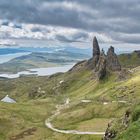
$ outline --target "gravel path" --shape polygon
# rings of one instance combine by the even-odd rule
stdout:
[[[46,127],[50,129],[55,132],[66,134],[71,134],[86,135],[103,135],[106,133],[104,132],[95,132],[85,131],[71,130],[64,130],[58,129],[54,127],[53,126],[51,123],[51,122],[54,118],[56,116],[60,114],[61,110],[68,107],[69,106],[69,102],[70,102],[69,98],[68,98],[63,105],[57,105],[56,107],[57,109],[53,115],[45,121],[45,123]]]

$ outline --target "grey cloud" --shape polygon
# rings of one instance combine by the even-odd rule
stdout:
[[[8,26],[9,26],[9,22],[7,21],[3,21],[1,24],[1,25]]]
[[[140,40],[139,36],[135,39],[127,39],[124,37],[126,34],[130,34],[135,33],[140,34],[140,24],[139,26],[140,20],[140,4],[139,0],[83,0],[29,0],[22,0],[24,1],[16,0],[0,0],[0,17],[3,19],[26,23],[40,24],[45,25],[49,25],[69,27],[82,29],[91,32],[95,32],[104,33],[108,35],[113,37],[114,40],[118,41],[122,41],[131,43],[136,43]],[[60,40],[71,40],[66,37],[59,35],[56,37]],[[118,33],[124,34],[118,38],[117,36]],[[33,32],[41,30],[39,29],[33,29]],[[65,2],[65,6],[61,3]]]
[[[116,33],[112,33],[112,38],[116,39],[122,42],[131,43],[140,44],[140,34],[130,34],[118,33],[114,34]]]
[[[45,32],[49,32],[46,30],[46,28],[36,27],[32,27],[31,30],[33,32],[43,32],[45,30]]]
[[[89,37],[88,33],[82,32],[77,32],[73,34],[72,34],[68,36],[67,34],[67,36],[63,35],[58,35],[58,33],[55,37],[57,40],[65,42],[81,42],[86,41]]]

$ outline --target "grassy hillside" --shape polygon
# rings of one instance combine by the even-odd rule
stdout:
[[[114,139],[117,140],[130,140],[128,139],[135,140],[139,140],[140,136],[139,129],[140,131],[140,104],[136,104],[138,105],[135,105],[135,107],[133,107],[131,119],[129,125],[127,129],[125,130],[121,128],[119,129],[122,130],[118,132],[120,132],[116,138]]]
[[[50,132],[48,131],[44,129],[46,129],[43,122],[46,117],[50,115],[50,110],[53,109],[53,100],[51,101],[47,100],[40,100],[32,101],[27,103],[9,104],[4,103],[0,103],[0,140],[11,140],[28,139],[26,140],[33,139],[37,140],[42,139],[47,139],[48,136]],[[48,132],[47,134],[46,131]],[[26,134],[25,132],[26,130]]]
[[[132,68],[139,66],[140,66],[140,51],[135,51],[133,53],[125,54],[123,54],[119,55],[119,60],[121,64],[123,67]]]
[[[22,71],[33,68],[48,67],[58,66],[65,65],[70,63],[74,63],[82,59],[90,58],[89,57],[89,56],[85,54],[81,54],[75,53],[64,51],[57,51],[59,52],[49,53],[41,52],[37,53],[35,52],[28,55],[18,57],[13,59],[8,62],[1,64],[0,65],[0,72],[9,72],[16,73],[20,71]]]
[[[124,86],[126,87],[121,94],[121,96],[123,96],[129,98],[130,101],[129,101],[131,105],[128,109],[130,113],[129,119],[127,127],[125,127],[122,123],[122,121],[124,117],[124,115],[120,118],[116,120],[113,124],[113,128],[117,133],[117,138],[116,136],[115,140],[130,140],[128,139],[135,140],[139,140],[140,136],[139,132],[140,126],[140,67],[138,67],[133,70],[133,77],[132,77],[126,82]],[[125,89],[128,89],[129,87],[129,92]],[[126,86],[127,84],[127,88]]]
[[[115,122],[121,118],[124,114],[126,110],[131,109],[137,104],[140,99],[140,69],[138,68],[131,70],[131,72],[126,75],[124,79],[120,79],[117,73],[113,73],[102,81],[97,81],[96,76],[93,71],[86,69],[83,65],[79,69],[75,69],[64,74],[58,74],[48,77],[23,77],[16,79],[8,80],[0,79],[0,96],[1,100],[7,94],[18,102],[16,104],[12,104],[0,103],[0,120],[1,124],[0,131],[0,138],[7,140],[9,139],[14,140],[21,136],[22,137],[18,139],[26,139],[24,140],[32,139],[37,140],[41,139],[54,140],[52,139],[61,140],[67,140],[65,139],[75,140],[79,139],[84,140],[100,140],[103,136],[89,135],[84,135],[62,134],[54,132],[48,129],[44,124],[46,119],[56,110],[55,106],[59,104],[63,104],[68,97],[70,99],[70,103],[68,108],[63,109],[59,115],[55,117],[52,123],[56,128],[61,129],[67,130],[90,131],[99,131],[97,132],[105,131],[108,123],[111,121]],[[132,132],[136,131],[135,139],[139,137],[139,133],[137,133],[139,128],[139,118],[137,120],[131,123],[129,128],[124,132],[123,127],[119,126],[119,122],[115,129],[119,127],[118,132],[122,129],[123,133],[116,138],[119,139],[123,138],[126,139],[128,134],[132,131]],[[90,102],[88,103],[83,102],[83,100],[90,100]],[[29,133],[26,135],[23,133]]]

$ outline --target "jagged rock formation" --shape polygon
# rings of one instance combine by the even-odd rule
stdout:
[[[104,51],[103,49],[100,55],[98,63],[96,67],[96,69],[98,77],[99,80],[103,79],[106,75],[106,57]]]
[[[99,60],[100,54],[100,50],[97,39],[98,38],[94,37],[93,42],[93,65],[95,68]]]
[[[120,71],[121,70],[121,66],[118,60],[118,58],[114,51],[114,47],[111,46],[108,50],[106,60],[107,58],[107,67],[109,70],[116,71]]]
[[[93,56],[88,62],[88,66],[93,69],[94,69],[95,72],[97,72],[98,78],[99,79],[103,79],[106,75],[107,71],[119,71],[121,70],[121,66],[119,62],[118,58],[114,51],[114,48],[111,46],[108,50],[107,54],[106,56],[104,52],[103,49],[101,53],[100,50],[100,48],[96,37],[94,37],[93,42]]]
[[[93,47],[92,58],[88,60],[87,65],[88,68],[92,69],[96,68],[96,66],[98,63],[100,55],[100,48],[96,37],[94,37],[93,42]]]

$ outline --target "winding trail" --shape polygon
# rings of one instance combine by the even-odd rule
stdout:
[[[54,113],[50,118],[46,119],[45,124],[47,128],[52,129],[50,130],[60,133],[67,134],[71,134],[86,135],[103,135],[106,133],[104,132],[95,132],[85,131],[71,130],[63,130],[55,128],[51,123],[51,122],[54,118],[55,116],[59,115],[62,109],[70,107],[69,106],[69,100],[70,102],[69,98],[67,99],[66,99],[65,103],[62,105],[57,105],[56,107],[57,109]]]

